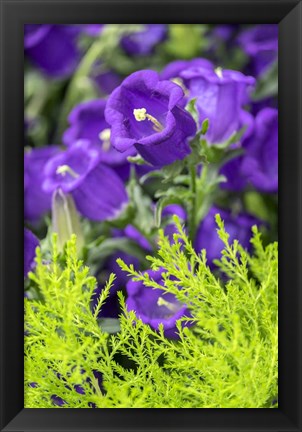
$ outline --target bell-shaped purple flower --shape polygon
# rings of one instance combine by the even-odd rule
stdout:
[[[76,26],[70,25],[31,24],[25,26],[24,41],[25,53],[32,63],[44,73],[49,76],[55,78],[63,78],[71,74],[77,66],[80,56],[77,44],[77,38],[79,30]]]
[[[242,165],[245,155],[241,155],[232,159],[228,162],[223,165],[219,173],[226,177],[226,182],[221,183],[220,188],[230,190],[238,192],[242,190],[246,187],[247,183],[247,179],[241,169]],[[246,153],[245,144],[254,132],[255,126],[255,121],[253,116],[249,112],[241,110],[239,130],[244,127],[245,131],[239,142],[232,145],[232,148],[242,148]]]
[[[160,81],[158,74],[150,70],[142,70],[134,73],[127,77],[123,82],[111,95],[108,100],[104,116],[111,127],[111,143],[118,151],[123,152],[135,147],[142,157],[151,164],[158,167],[169,164],[188,155],[191,151],[187,139],[196,133],[196,125],[191,115],[180,106],[183,101],[184,94],[181,87],[169,81]]]
[[[245,143],[246,153],[243,159],[241,170],[243,174],[252,185],[257,189],[264,192],[274,193],[278,191],[278,110],[270,108],[265,108],[258,113],[255,120],[255,129],[254,133]]]
[[[254,85],[255,81],[252,77],[243,75],[241,72],[230,70],[223,70],[219,68],[212,70],[208,68],[203,68],[198,67],[185,70],[181,73],[181,77],[184,81],[186,86],[189,90],[190,98],[196,98],[196,106],[198,110],[201,124],[207,118],[209,121],[209,128],[206,135],[206,139],[211,143],[220,143],[225,141],[240,129],[240,123],[242,107],[247,99],[247,91],[248,87]]]
[[[200,253],[202,249],[206,249],[206,254],[209,265],[212,266],[213,260],[221,258],[221,253],[224,248],[224,244],[217,234],[217,226],[215,220],[215,216],[218,212],[224,222],[226,232],[230,235],[229,240],[230,243],[237,239],[244,248],[249,249],[250,247],[249,241],[252,235],[251,229],[253,225],[258,225],[262,222],[260,220],[246,213],[241,213],[234,215],[230,211],[222,209],[216,207],[212,207],[205,218],[200,224],[194,242],[194,247],[197,253]]]
[[[135,153],[134,148],[122,154],[111,145],[110,131],[110,127],[106,121],[104,115],[106,101],[102,99],[97,99],[78,104],[71,112],[68,118],[70,126],[65,132],[63,136],[63,141],[65,145],[70,146],[77,141],[81,139],[89,140],[99,151],[100,160],[105,163],[111,166],[129,165],[127,157]]]
[[[261,192],[274,193],[278,191],[278,110],[271,108],[264,108],[256,116],[252,133],[245,138],[242,143],[244,154],[230,161],[222,167],[221,173],[227,177],[227,182],[222,184],[222,187],[230,190],[237,191],[244,189],[247,185],[251,185]]]
[[[112,70],[104,69],[104,67],[96,65],[93,69],[91,76],[96,83],[100,90],[102,94],[107,95],[108,95],[120,84],[122,80],[120,76]]]
[[[43,188],[46,192],[51,193],[60,187],[64,193],[71,193],[78,209],[82,215],[92,220],[98,221],[115,218],[121,212],[128,201],[126,190],[121,180],[112,169],[101,163],[100,158],[99,151],[86,140],[79,140],[65,151],[50,159],[46,166],[44,171],[45,177],[43,184]]]
[[[259,76],[265,72],[277,58],[278,54],[278,24],[259,24],[261,25],[254,26],[243,31],[238,38],[238,43],[250,58],[250,65],[252,72],[255,76]]]
[[[177,338],[177,332],[176,321],[184,316],[190,316],[189,310],[185,305],[180,303],[172,293],[165,293],[163,290],[145,286],[141,281],[136,281],[130,280],[127,284],[127,289],[128,297],[126,301],[127,309],[130,310],[134,310],[139,318],[145,323],[150,325],[153,329],[158,330],[159,324],[163,324],[164,328],[165,336],[171,338]],[[162,278],[162,274],[163,270],[154,271],[148,269],[145,273],[149,274],[150,278],[164,287],[164,282]]]
[[[177,60],[172,62],[165,66],[165,68],[161,71],[160,75],[161,79],[165,80],[170,79],[174,79],[177,84],[177,81],[182,79],[182,72],[192,69],[203,69],[214,70],[214,66],[211,61],[203,58],[196,58],[191,60]],[[179,85],[182,81],[178,81]]]
[[[144,24],[142,31],[134,32],[122,38],[121,44],[126,53],[132,55],[147,55],[151,53],[157,45],[165,39],[167,35],[167,26],[162,24]]]
[[[25,228],[24,229],[24,277],[27,277],[28,273],[33,269],[34,265],[35,252],[36,248],[39,244],[39,241],[35,235],[29,230]]]
[[[230,41],[232,38],[234,34],[238,29],[238,24],[219,24],[221,25],[216,25],[211,32],[211,35],[214,39],[226,42],[226,43]]]
[[[24,215],[25,219],[31,222],[37,222],[44,214],[50,210],[51,206],[51,193],[47,192],[42,189],[42,184],[44,176],[43,173],[44,168],[49,159],[59,152],[59,148],[56,146],[49,146],[47,147],[31,149],[33,148],[26,148],[24,155]]]

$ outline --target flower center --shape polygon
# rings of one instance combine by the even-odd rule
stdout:
[[[139,122],[147,120],[151,121],[153,124],[153,129],[157,132],[161,132],[164,128],[162,124],[153,116],[147,113],[147,110],[144,108],[138,108],[140,109],[135,109],[133,110],[133,114],[137,122],[138,121]]]
[[[221,79],[223,78],[222,69],[221,67],[217,67],[215,70],[216,75]]]
[[[103,141],[103,143],[102,147],[104,151],[109,151],[111,145],[110,140],[111,132],[109,128],[108,128],[106,129],[105,129],[99,134],[99,138]]]
[[[57,168],[56,173],[57,174],[61,174],[64,178],[66,174],[67,173],[75,179],[79,177],[79,174],[73,170],[70,166],[66,165],[61,165]]]
[[[169,302],[162,297],[159,297],[157,303],[158,306],[164,306],[169,310],[174,313],[178,312],[179,309],[179,305]]]

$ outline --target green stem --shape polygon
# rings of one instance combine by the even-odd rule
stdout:
[[[86,54],[83,58],[68,87],[59,119],[59,123],[57,131],[57,139],[61,137],[62,133],[66,126],[67,117],[74,104],[74,99],[76,96],[76,87],[81,79],[85,79],[88,75],[93,65],[101,55],[104,48],[104,44],[102,40],[98,38],[91,46],[88,50]]]
[[[188,216],[189,224],[189,238],[193,244],[193,242],[195,238],[196,228],[196,168],[194,165],[190,165],[189,169],[190,175],[190,179],[191,199],[191,203],[190,212]]]

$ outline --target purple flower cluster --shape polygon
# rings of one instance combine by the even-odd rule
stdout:
[[[121,271],[115,260],[119,257],[139,270],[144,270],[157,283],[164,286],[163,269],[155,271],[146,268],[146,262],[130,248],[127,252],[117,244],[125,241],[139,250],[143,256],[154,252],[157,235],[155,228],[140,230],[131,196],[128,192],[129,178],[139,177],[143,171],[169,170],[171,164],[182,167],[181,175],[175,180],[176,199],[168,202],[180,202],[183,189],[190,187],[189,170],[196,161],[196,176],[201,172],[202,155],[194,159],[202,143],[200,137],[205,140],[209,149],[214,151],[224,149],[226,157],[217,163],[217,171],[227,180],[218,187],[220,195],[211,194],[208,213],[197,222],[191,239],[196,252],[206,249],[209,266],[214,267],[213,260],[220,258],[223,245],[216,233],[215,214],[220,213],[231,241],[237,239],[243,247],[248,249],[252,226],[262,224],[261,220],[247,213],[242,196],[251,190],[266,194],[275,194],[278,190],[278,112],[275,101],[260,100],[256,105],[250,96],[257,85],[257,79],[265,74],[277,59],[278,31],[275,25],[258,25],[241,31],[239,26],[217,26],[212,32],[212,37],[224,43],[238,44],[248,57],[248,65],[243,71],[228,69],[212,62],[218,58],[210,55],[215,46],[210,46],[207,52],[211,59],[199,57],[188,60],[174,60],[157,71],[144,69],[122,76],[108,66],[102,57],[93,63],[87,76],[92,77],[100,90],[92,98],[75,104],[70,110],[61,145],[34,146],[28,139],[24,157],[24,217],[36,233],[43,233],[43,217],[51,210],[53,196],[63,195],[66,203],[71,201],[80,215],[88,220],[85,226],[113,238],[117,245],[111,254],[104,254],[97,265],[98,284],[91,301],[93,308],[103,288],[106,277],[113,271],[117,276],[107,302],[98,317],[116,317],[120,314],[116,291],[123,290],[127,295],[127,308],[136,312],[139,318],[156,330],[162,322],[166,337],[177,338],[176,320],[190,314],[187,306],[179,303],[175,296],[131,280]],[[52,79],[68,79],[75,71],[83,56],[80,38],[92,43],[103,36],[104,24],[60,25],[25,25],[24,41],[25,56],[30,64]],[[121,58],[127,55],[131,64],[137,61],[147,65],[148,56],[158,56],[157,46],[169,37],[168,25],[146,24],[139,30],[121,37],[119,51]],[[165,207],[162,213],[162,226],[171,243],[176,230],[170,215],[178,215],[187,230],[192,218],[190,206],[183,200],[182,205],[172,204]],[[33,267],[35,249],[39,241],[31,231],[24,229],[24,277]],[[158,196],[152,190],[163,186],[152,179],[142,190],[147,195],[153,212]],[[233,192],[240,193],[240,212],[232,210]],[[147,164],[139,168],[128,161],[138,155]],[[206,119],[209,125],[205,135],[196,135]],[[57,396],[53,395],[53,404],[62,405]],[[227,148],[231,137],[241,136]],[[203,184],[205,194],[210,194],[208,184]],[[175,197],[167,187],[167,195]],[[195,111],[190,109],[195,99]],[[138,205],[145,206],[143,199]],[[223,209],[217,206],[222,201]],[[104,220],[111,223],[101,225]]]

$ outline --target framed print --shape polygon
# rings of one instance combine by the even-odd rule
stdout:
[[[2,431],[38,430],[161,431],[242,430],[301,431],[301,16],[301,1],[269,0],[259,2],[217,0],[209,1],[57,1],[1,0],[1,426]]]

